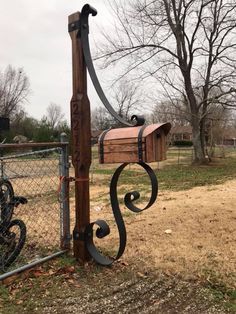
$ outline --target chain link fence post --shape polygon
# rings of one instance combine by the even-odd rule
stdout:
[[[60,142],[65,144],[66,145],[62,145],[62,147],[60,159],[60,220],[61,226],[60,230],[61,234],[61,249],[65,250],[69,250],[70,248],[70,242],[71,238],[70,231],[70,218],[69,195],[69,160],[68,143],[68,139],[66,133],[62,133],[60,136]]]

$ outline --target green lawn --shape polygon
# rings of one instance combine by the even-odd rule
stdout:
[[[183,190],[190,189],[197,186],[201,186],[219,184],[224,182],[230,179],[236,178],[236,158],[232,157],[230,157],[223,159],[217,159],[208,165],[204,166],[180,165],[169,165],[160,170],[156,172],[159,180],[160,186],[165,189],[178,190]]]
[[[155,169],[157,164],[150,164],[154,168],[158,179],[159,185],[162,189],[177,190],[186,190],[198,186],[202,186],[219,184],[231,179],[236,178],[236,157],[228,157],[223,159],[216,159],[208,165],[202,166],[195,166],[188,164],[179,165],[175,163],[168,164],[160,169]],[[129,168],[127,167],[122,173],[120,178],[121,184],[130,185],[136,185],[143,187],[149,185],[149,179],[148,177],[141,168],[133,167]],[[108,184],[108,178],[114,173],[116,166],[108,168],[105,165],[94,167],[93,174],[102,175],[102,177],[98,179],[100,184]]]

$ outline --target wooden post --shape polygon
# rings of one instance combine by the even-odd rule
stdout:
[[[90,221],[89,187],[89,171],[91,163],[91,134],[90,111],[90,105],[87,93],[87,81],[86,66],[84,61],[82,47],[80,39],[77,37],[80,14],[81,13],[77,12],[69,16],[69,30],[72,43],[72,57],[73,79],[73,95],[71,101],[71,125],[73,149],[72,150],[72,161],[75,171],[75,225],[73,233],[73,249],[75,258],[81,262],[89,261],[90,257],[87,251],[84,240],[84,230]]]

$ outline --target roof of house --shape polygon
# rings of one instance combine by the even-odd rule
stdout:
[[[171,130],[171,134],[184,134],[182,133],[192,134],[192,127],[189,125],[182,126],[178,125],[174,125],[176,126],[173,126]]]
[[[102,130],[91,130],[91,136],[94,138],[99,137],[99,135],[104,131]]]
[[[231,139],[236,138],[236,128],[228,127],[230,128],[225,129],[223,132],[223,137],[226,139]]]

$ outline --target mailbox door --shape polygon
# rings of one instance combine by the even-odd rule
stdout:
[[[138,162],[138,140],[134,138],[130,138],[132,139],[124,139],[108,140],[104,140],[102,146],[103,144],[103,148],[99,143],[99,154],[100,160],[99,158],[100,163],[119,163],[126,162],[130,163],[134,162]],[[145,157],[145,144],[144,140],[142,144],[143,158]]]

